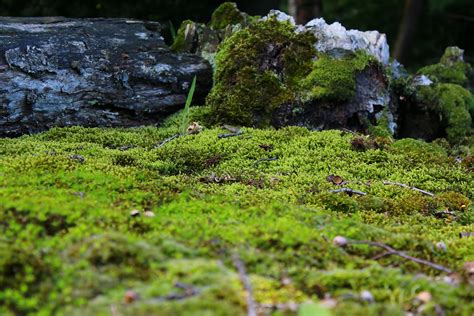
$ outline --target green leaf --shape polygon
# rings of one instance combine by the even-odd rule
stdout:
[[[190,90],[189,90],[185,105],[183,118],[180,127],[179,131],[182,136],[186,133],[186,129],[189,122],[189,115],[190,107],[195,90],[196,84],[196,75],[193,79]]]

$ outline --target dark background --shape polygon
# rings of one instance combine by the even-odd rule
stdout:
[[[400,38],[402,22],[408,16],[409,31],[404,34],[408,39],[408,43],[397,56],[407,67],[414,69],[422,65],[436,62],[446,46],[456,45],[466,50],[466,59],[474,64],[474,0],[309,0],[299,0],[317,2],[320,7],[319,14],[329,22],[340,21],[345,27],[366,30],[374,29],[387,34],[393,54],[397,38]],[[126,17],[159,21],[163,23],[165,36],[170,39],[170,21],[177,29],[182,20],[189,19],[207,23],[213,10],[224,1],[206,0],[81,0],[0,0],[0,16],[50,16],[83,17]],[[254,15],[265,15],[272,7],[288,11],[288,0],[242,0],[237,2],[240,9]],[[413,10],[414,3],[417,8]]]

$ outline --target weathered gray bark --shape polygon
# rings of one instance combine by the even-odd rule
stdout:
[[[208,62],[195,55],[174,53],[165,44],[159,32],[159,23],[120,19],[13,18],[0,18],[0,136],[13,136],[45,130],[53,126],[132,126],[155,123],[183,106],[193,77],[197,76],[197,88],[194,101],[198,103],[204,99],[212,84],[212,69]]]

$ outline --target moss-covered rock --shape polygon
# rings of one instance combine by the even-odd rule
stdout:
[[[416,137],[431,140],[438,138],[447,138],[451,144],[469,143],[469,138],[472,134],[474,107],[474,95],[468,89],[469,77],[472,73],[472,66],[463,60],[463,51],[456,47],[448,47],[439,63],[419,69],[417,76],[405,75],[393,80],[394,93],[399,96],[395,101],[399,108],[399,137]]]
[[[312,66],[312,72],[306,77],[302,83],[303,87],[309,92],[309,99],[314,100],[347,101],[354,97],[356,92],[356,75],[368,67],[370,62],[377,63],[374,58],[359,50],[355,54],[346,56],[341,59],[336,59],[323,54],[318,54],[318,57]]]
[[[234,31],[245,27],[254,21],[255,17],[250,16],[243,12],[239,11],[235,3],[225,2],[218,7],[212,15],[211,20],[208,24],[194,22],[190,20],[183,21],[178,31],[171,48],[177,52],[183,52],[197,54],[209,61],[214,67],[214,58],[220,44],[223,40],[231,35]]]
[[[309,33],[296,34],[294,25],[288,22],[280,22],[272,18],[266,21],[260,21],[232,35],[222,44],[216,57],[215,85],[207,99],[207,103],[211,108],[216,121],[249,126],[269,126],[273,111],[284,104],[290,104],[296,101],[300,81],[309,73],[312,59],[315,55],[314,43],[316,39]]]
[[[472,116],[474,113],[474,96],[470,92],[459,85],[447,83],[442,83],[433,86],[423,87],[419,90],[420,97],[429,107],[439,114],[440,120],[445,131],[447,139],[452,143],[458,143],[464,140],[466,136],[471,135],[472,125]]]
[[[211,17],[211,21],[209,22],[209,26],[214,29],[219,30],[224,28],[230,25],[234,25],[243,23],[246,19],[246,14],[242,13],[237,7],[236,3],[229,2],[225,2],[218,7],[213,13]]]
[[[274,14],[234,34],[223,42],[216,57],[215,84],[206,102],[210,106],[215,122],[236,124],[248,126],[271,126],[302,125],[314,128],[341,127],[349,127],[351,120],[357,122],[350,128],[361,129],[368,127],[364,119],[358,119],[357,115],[363,112],[375,123],[376,104],[382,108],[387,101],[382,94],[386,89],[382,67],[374,58],[361,51],[345,54],[337,58],[316,51],[315,46],[316,40],[313,33],[299,30],[290,20],[285,20]]]
[[[417,73],[425,75],[435,82],[456,84],[464,87],[468,87],[470,75],[472,77],[472,68],[470,64],[465,62],[463,58],[464,51],[457,47],[447,47],[439,63],[421,68]]]

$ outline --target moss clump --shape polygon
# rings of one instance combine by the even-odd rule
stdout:
[[[420,88],[418,97],[432,109],[436,111],[440,114],[442,123],[445,128],[447,138],[450,143],[458,143],[471,133],[472,119],[472,115],[474,115],[474,97],[470,92],[459,85],[446,83],[443,83],[432,86],[428,86]]]
[[[322,102],[328,104],[336,104],[350,100],[356,94],[356,75],[371,65],[376,65],[376,60],[362,51],[355,52],[338,59],[316,51],[314,46],[316,39],[311,32],[296,32],[295,27],[288,21],[279,21],[272,15],[266,20],[259,21],[235,33],[222,43],[216,56],[215,85],[207,99],[207,103],[211,108],[216,122],[262,127],[271,125],[273,119],[285,121],[287,117],[279,117],[278,110],[283,109],[288,117],[301,110],[305,104],[311,102],[316,106]]]
[[[232,2],[225,2],[218,7],[213,13],[211,17],[211,21],[209,23],[210,27],[216,30],[223,29],[229,25],[239,24],[245,21],[245,15],[237,9],[237,4]]]
[[[342,101],[346,101],[350,99],[354,96],[356,88],[356,74],[364,70],[370,62],[376,63],[374,58],[361,51],[354,53],[341,59],[336,59],[323,54],[319,54],[317,59],[312,66],[312,71],[302,83],[303,87],[309,91],[309,98],[315,100]]]
[[[235,33],[222,43],[216,58],[215,85],[207,99],[217,121],[250,126],[265,126],[269,125],[272,112],[278,107],[295,101],[299,81],[310,72],[311,60],[315,53],[313,45],[315,41],[314,36],[308,33],[297,34],[293,25],[288,22],[279,22],[275,18],[271,18],[266,21],[261,21]]]
[[[448,47],[438,64],[427,66],[419,70],[418,73],[428,76],[432,80],[436,82],[457,84],[464,87],[467,87],[469,83],[469,78],[472,73],[472,68],[470,64],[466,63],[463,59],[463,51],[457,47]]]

